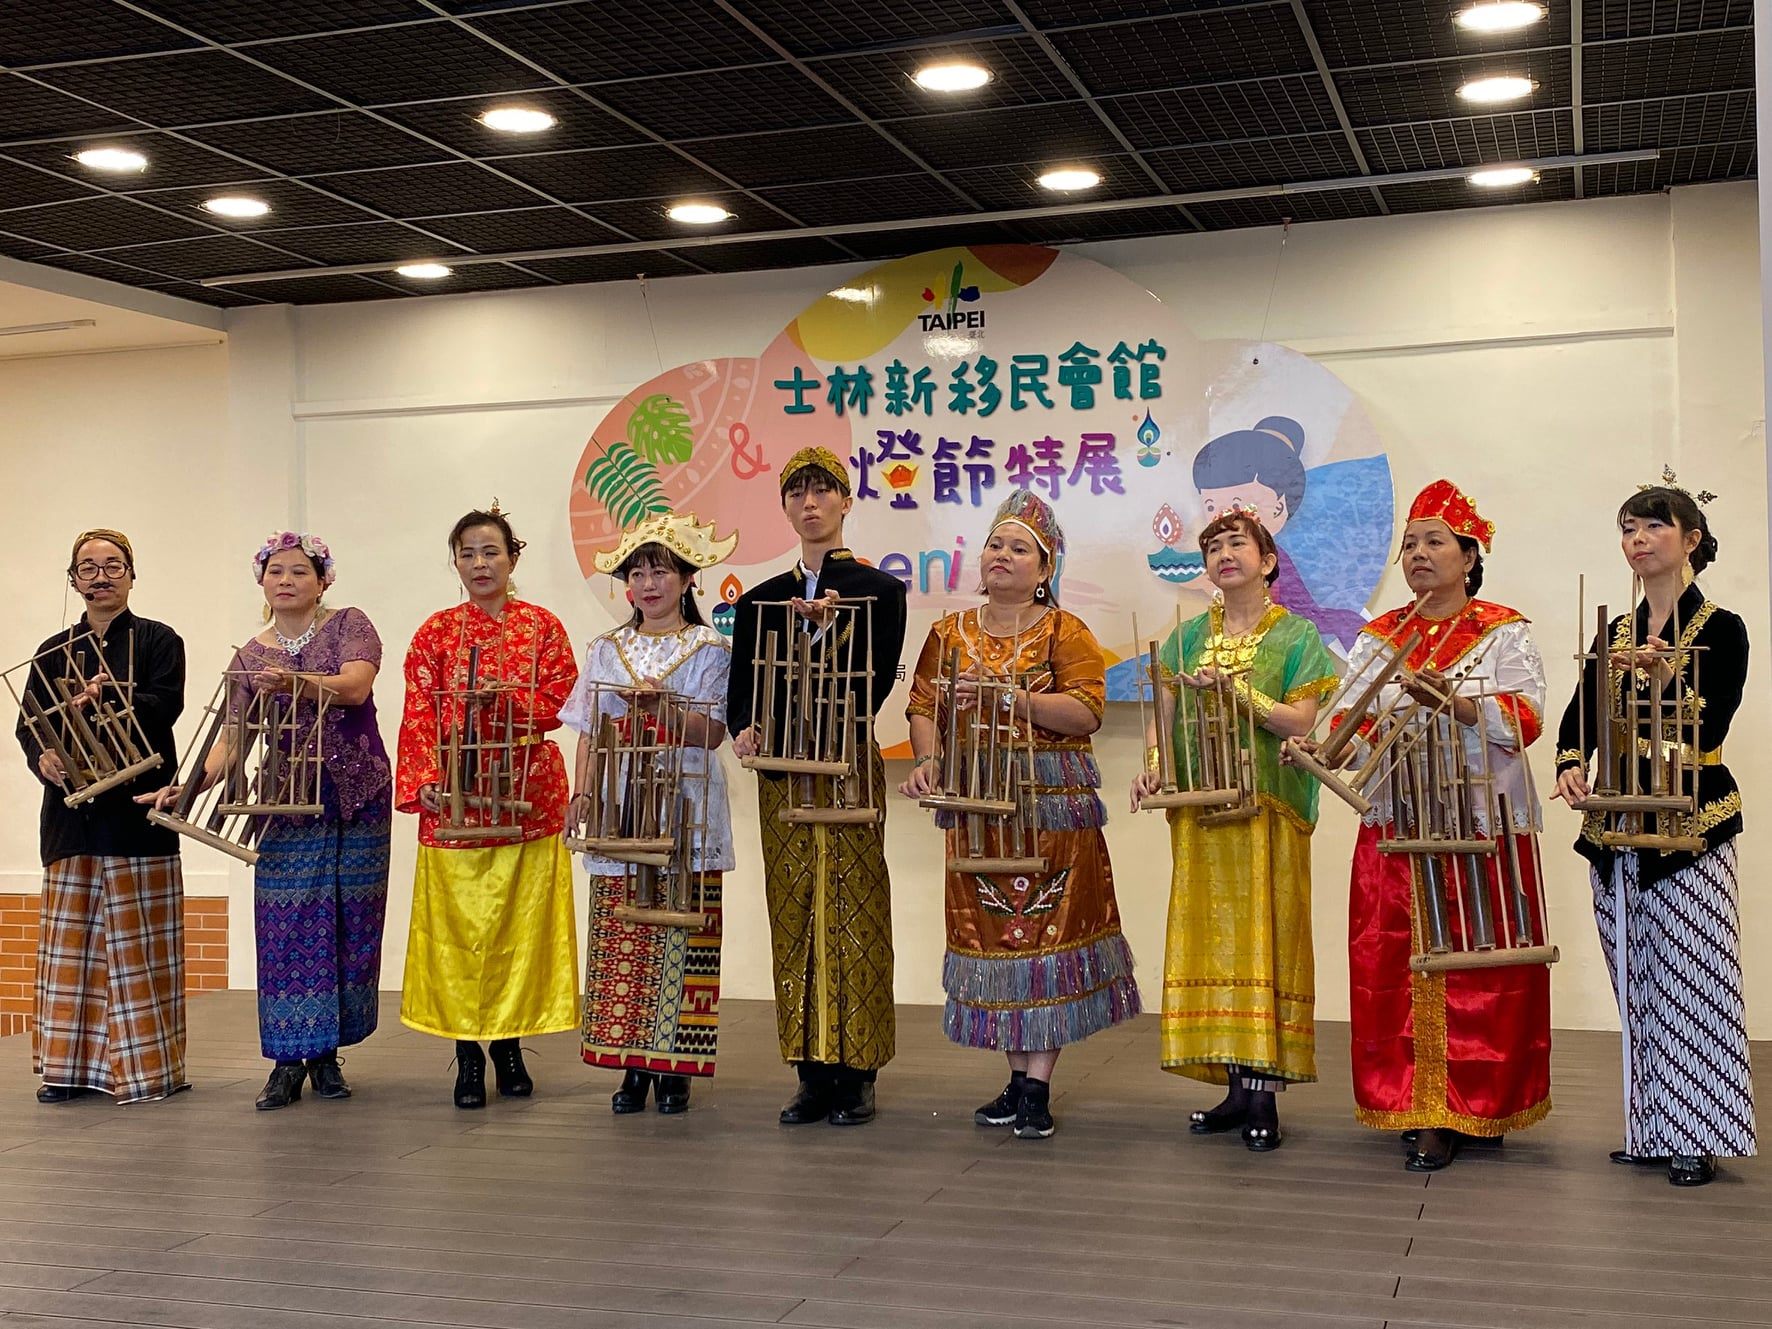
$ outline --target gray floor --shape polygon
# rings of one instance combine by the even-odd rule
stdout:
[[[1148,1017],[1066,1053],[1058,1074],[1058,1136],[1032,1143],[972,1126],[969,1110],[1001,1084],[996,1061],[946,1045],[932,1009],[901,1009],[901,1055],[881,1079],[882,1116],[867,1128],[779,1128],[773,1118],[791,1083],[777,1062],[768,1007],[732,1001],[723,1012],[721,1073],[684,1118],[612,1117],[606,1103],[616,1076],[582,1067],[570,1035],[535,1040],[538,1097],[465,1114],[449,1106],[448,1045],[401,1028],[390,996],[381,1034],[347,1056],[356,1098],[256,1114],[251,1102],[262,1080],[250,993],[202,996],[191,1003],[192,1092],[162,1104],[120,1108],[96,1099],[48,1109],[32,1101],[27,1038],[0,1039],[0,1325],[71,1326],[98,1323],[321,1329],[409,1324],[511,1327],[634,1325],[662,1329],[749,1322],[903,1329],[1059,1324],[1170,1326],[1532,1326],[1772,1323],[1772,1174],[1758,1160],[1730,1164],[1711,1188],[1688,1192],[1605,1160],[1617,1142],[1618,1048],[1612,1036],[1560,1032],[1556,1046],[1556,1110],[1546,1124],[1429,1178],[1404,1173],[1397,1139],[1361,1129],[1350,1119],[1345,1025],[1321,1030],[1323,1082],[1285,1095],[1286,1148],[1257,1158],[1232,1137],[1190,1138],[1184,1115],[1216,1094],[1155,1070],[1155,1022]],[[1763,1091],[1772,1047],[1757,1047]]]

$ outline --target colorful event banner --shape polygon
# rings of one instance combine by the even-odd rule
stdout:
[[[934,619],[978,602],[975,561],[994,509],[1015,487],[1032,489],[1054,503],[1069,545],[1057,584],[1061,603],[1089,623],[1109,655],[1109,698],[1130,700],[1134,625],[1148,638],[1203,610],[1211,593],[1196,543],[1202,525],[1233,501],[1257,506],[1281,551],[1273,598],[1313,620],[1339,654],[1352,644],[1389,557],[1394,524],[1391,468],[1362,406],[1332,373],[1298,353],[1270,343],[1197,340],[1179,312],[1105,265],[1044,246],[985,246],[939,250],[885,263],[816,300],[756,357],[697,361],[665,371],[621,401],[594,431],[571,477],[570,524],[581,569],[593,579],[592,555],[654,511],[687,510],[740,540],[712,601],[714,622],[730,631],[731,606],[743,589],[792,560],[798,545],[779,508],[777,467],[801,447],[820,443],[848,458],[856,491],[847,542],[862,557],[906,583],[911,610],[906,668]],[[880,728],[883,743],[903,738],[902,706],[889,703]]]

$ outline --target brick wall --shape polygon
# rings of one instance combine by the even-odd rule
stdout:
[[[38,894],[0,893],[0,1038],[28,1031],[32,1019],[40,901]],[[188,993],[225,989],[228,985],[228,900],[223,897],[186,897],[186,989]]]

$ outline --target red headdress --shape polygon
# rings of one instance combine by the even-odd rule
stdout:
[[[1471,499],[1448,480],[1438,479],[1426,486],[1416,497],[1408,513],[1407,521],[1437,520],[1446,525],[1455,535],[1477,541],[1485,552],[1490,551],[1495,529],[1494,524],[1481,517]]]

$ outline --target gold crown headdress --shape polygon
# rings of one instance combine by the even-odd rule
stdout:
[[[1657,484],[1646,483],[1637,485],[1638,493],[1655,488],[1665,488],[1686,495],[1701,507],[1719,497],[1716,493],[1706,490],[1701,490],[1694,494],[1678,483],[1676,474],[1670,465],[1664,464],[1661,480]]]
[[[698,570],[704,570],[726,560],[739,542],[736,533],[722,539],[717,536],[714,525],[701,525],[691,513],[675,514],[667,511],[653,516],[627,532],[612,550],[594,555],[594,563],[599,572],[614,574],[637,549],[647,544],[661,545]]]

